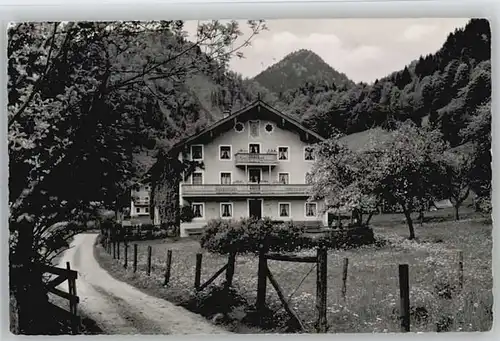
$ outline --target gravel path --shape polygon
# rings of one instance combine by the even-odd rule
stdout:
[[[201,316],[190,312],[183,308],[161,299],[150,296],[123,282],[116,280],[103,269],[99,265],[94,257],[93,249],[97,234],[81,234],[76,236],[70,247],[61,258],[59,267],[65,267],[66,261],[70,262],[72,269],[78,270],[77,293],[80,298],[79,307],[103,329],[106,334],[225,334],[229,332],[210,324]],[[67,291],[67,283],[62,283],[61,289]]]

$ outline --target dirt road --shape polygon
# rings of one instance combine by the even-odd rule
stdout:
[[[93,249],[97,234],[82,234],[76,236],[69,249],[63,255],[60,262],[60,267],[65,267],[66,261],[70,262],[72,269],[78,270],[77,293],[80,298],[79,309],[83,310],[89,317],[96,321],[106,334],[224,334],[228,332],[208,323],[203,317],[190,312],[167,301],[150,296],[123,282],[116,280],[103,269],[99,265],[94,257]],[[66,285],[62,284],[61,289],[67,291]]]

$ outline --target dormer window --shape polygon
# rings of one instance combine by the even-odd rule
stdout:
[[[191,148],[191,152],[192,160],[203,160],[204,155],[203,154],[203,145],[192,145]]]

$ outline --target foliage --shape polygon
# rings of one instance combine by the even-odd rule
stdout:
[[[328,206],[335,209],[341,208],[373,211],[379,201],[383,199],[389,204],[398,204],[405,215],[410,233],[410,239],[415,238],[411,213],[421,211],[428,206],[430,202],[443,196],[444,192],[443,184],[446,176],[446,170],[442,156],[447,147],[438,131],[417,127],[411,120],[399,125],[397,129],[387,133],[384,139],[375,140],[363,150],[357,151],[351,151],[345,146],[335,140],[329,140],[317,146],[318,160],[313,167],[312,174],[313,185],[312,196],[318,198],[325,198]]]
[[[337,212],[346,211],[373,212],[376,208],[378,202],[376,197],[372,191],[370,184],[364,183],[368,180],[367,175],[373,165],[374,160],[372,154],[359,151],[352,151],[335,137],[315,146],[317,158],[310,172],[310,180],[312,184],[311,194],[314,200],[324,199],[326,203],[326,209],[332,211]],[[363,222],[362,220],[358,223],[363,224],[368,222]]]
[[[235,288],[229,287],[228,290],[225,286],[225,282],[219,285],[210,285],[207,289],[193,293],[187,302],[183,304],[189,310],[206,317],[210,317],[217,314],[222,314],[227,318],[230,313],[236,308],[242,306],[246,308],[250,305],[245,298]]]
[[[218,219],[210,221],[205,228],[200,243],[203,248],[211,252],[225,254],[232,252],[245,253],[257,253],[263,248],[273,252],[290,252],[323,246],[333,249],[348,248],[374,243],[373,231],[365,227],[348,229],[344,231],[333,231],[326,233],[319,237],[307,235],[305,227],[301,224],[292,222],[280,223],[274,222],[268,218],[262,220],[243,219],[239,221]]]
[[[356,248],[365,245],[369,245],[375,243],[375,237],[372,229],[365,226],[360,227],[354,227],[343,230],[333,230],[318,238],[311,237],[308,243],[310,246],[319,247],[325,247],[329,249],[347,249]]]
[[[491,163],[492,159],[491,152],[491,100],[479,106],[472,117],[468,121],[466,126],[460,132],[461,136],[466,143],[471,143],[474,147],[474,152],[473,167],[470,176],[471,181],[470,183],[471,187],[478,196],[489,199],[491,195],[491,178],[492,180]]]
[[[276,224],[269,218],[258,220],[250,218],[244,218],[239,221],[219,219],[209,221],[204,230],[200,243],[202,247],[213,252],[225,254],[232,252],[244,253],[247,252],[258,252],[261,247],[267,247],[271,250],[276,251],[288,250],[289,251],[294,250],[300,245],[300,241],[302,237],[302,228],[291,223],[283,224]]]
[[[472,151],[468,153],[456,151],[452,152],[449,151],[445,153],[445,163],[447,174],[446,179],[446,183],[444,183],[445,189],[451,202],[455,208],[455,219],[459,221],[459,209],[461,205],[470,193],[470,184],[472,180],[471,176],[473,167],[473,153]]]
[[[180,207],[180,221],[183,222],[191,222],[194,217],[194,213],[190,205],[185,205]]]
[[[366,184],[373,194],[384,199],[388,202],[399,204],[406,218],[410,234],[408,238],[412,239],[415,237],[411,215],[412,212],[420,212],[427,208],[430,203],[442,197],[444,189],[442,185],[446,177],[446,170],[442,156],[449,146],[442,140],[442,136],[438,131],[425,128],[420,128],[409,121],[400,125],[398,129],[390,132],[389,137],[380,143],[376,143],[373,150],[376,157],[366,177]]]

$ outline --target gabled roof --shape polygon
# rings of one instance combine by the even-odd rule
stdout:
[[[283,120],[293,125],[297,129],[312,136],[319,141],[323,141],[326,140],[322,136],[303,126],[299,121],[292,117],[279,111],[260,99],[257,100],[209,126],[202,131],[184,139],[173,146],[169,151],[175,151],[192,142],[197,140],[199,138],[208,134],[215,129],[233,120],[255,108],[259,109],[262,108],[266,110],[270,114]]]

